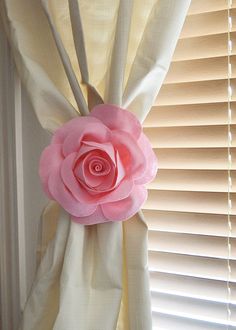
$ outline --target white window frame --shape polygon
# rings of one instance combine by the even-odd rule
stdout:
[[[17,76],[10,49],[1,22],[0,23],[0,70],[1,74],[0,91],[0,329],[18,329],[22,310],[26,297],[26,270],[25,263],[24,210],[23,177],[22,173],[23,169],[22,148],[21,101],[21,85]]]

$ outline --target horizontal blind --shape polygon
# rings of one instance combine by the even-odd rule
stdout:
[[[144,129],[151,142],[159,160],[159,171],[155,180],[149,184],[149,196],[143,211],[149,227],[149,261],[153,317],[153,329],[164,330],[219,330],[236,329],[236,141],[235,137],[236,131],[236,1],[220,0],[192,0],[186,20],[167,76],[155,103],[144,124]]]

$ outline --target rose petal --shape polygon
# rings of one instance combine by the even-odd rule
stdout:
[[[61,174],[63,181],[70,191],[71,191],[72,195],[82,203],[97,204],[116,201],[127,197],[131,191],[133,187],[133,183],[131,180],[125,179],[113,190],[104,191],[100,192],[93,189],[82,186],[78,182],[75,177],[72,169],[74,165],[76,157],[76,153],[75,153],[68,156],[63,162],[61,169]],[[89,194],[92,192],[94,194]]]
[[[71,154],[64,159],[61,165],[61,176],[63,181],[67,188],[68,189],[70,190],[76,199],[78,199],[77,192],[79,188],[79,184],[73,172],[73,169],[75,164],[77,160],[77,153],[75,152]]]
[[[112,134],[112,143],[117,150],[118,150],[121,161],[124,166],[126,171],[126,175],[128,175],[128,177],[137,178],[141,176],[144,172],[146,168],[146,161],[145,157],[143,153],[137,144],[137,140],[136,142],[128,133],[121,131],[113,131]]]
[[[71,219],[75,222],[86,225],[91,225],[95,224],[102,223],[109,221],[104,215],[100,206],[98,206],[95,212],[92,214],[86,217],[74,217],[74,215]]]
[[[96,191],[103,193],[104,192],[108,192],[113,189],[114,183],[114,177],[116,176],[114,168],[113,168],[111,173],[103,178],[103,182],[102,180],[101,183],[96,187]]]
[[[82,141],[89,141],[91,140],[97,142],[104,143],[109,141],[110,140],[111,132],[107,127],[100,122],[96,122],[98,123],[88,123],[84,126],[77,128],[75,129],[77,130],[72,130],[66,137],[63,143],[63,153],[65,157],[69,154],[73,152],[78,151],[80,147]]]
[[[88,172],[92,175],[97,177],[102,176],[104,176],[110,173],[111,169],[111,167],[110,163],[107,159],[100,156],[96,156],[98,157],[92,157],[92,158],[88,160],[88,167],[86,166]]]
[[[118,201],[125,198],[129,195],[133,188],[133,184],[134,185],[132,181],[128,179],[125,179],[120,182],[120,183],[115,189],[108,193],[98,199],[98,203],[102,204],[103,203]]]
[[[90,172],[88,164],[93,157],[94,156],[88,155],[90,157],[86,157],[82,163],[82,170],[84,181],[88,186],[92,188],[96,188],[96,191],[105,191],[110,189],[116,178],[116,176],[115,167],[113,163],[110,164],[107,159],[103,159],[104,163],[105,164],[109,165],[109,171],[107,174],[95,175]],[[99,158],[102,160],[102,157],[96,157]]]
[[[101,199],[106,195],[104,192],[102,193],[97,192],[93,189],[87,188],[81,185],[77,180],[74,174],[73,169],[74,165],[76,161],[76,153],[74,153],[70,155],[66,157],[66,158],[63,162],[61,168],[61,176],[64,183],[67,188],[72,194],[76,200],[80,201],[81,203],[94,204],[98,204]],[[126,189],[129,187],[128,186],[123,188]],[[119,189],[117,194],[120,194]],[[89,193],[93,192],[93,194]],[[110,192],[106,193],[109,194]]]
[[[113,162],[115,164],[116,164],[116,160],[114,147],[113,146],[110,142],[104,143],[100,143],[88,141],[84,141],[78,153],[78,157],[79,157],[90,151],[100,150],[105,152]]]
[[[152,181],[155,177],[157,173],[158,166],[157,162],[157,158],[155,154],[147,137],[143,134],[142,133],[138,141],[138,144],[141,150],[143,150],[146,158],[146,169],[143,174],[139,178],[135,179],[135,184],[146,184]]]
[[[122,200],[115,202],[103,204],[101,206],[105,217],[110,220],[114,221],[118,221],[125,220],[131,217],[136,213],[137,213],[147,198],[147,191],[145,187],[140,185],[138,186],[134,186],[134,187],[130,195],[126,198]]]
[[[50,174],[49,180],[48,183],[48,187],[51,194],[58,203],[69,213],[74,216],[87,216],[92,214],[96,210],[97,206],[96,204],[87,204],[79,202],[68,190],[65,186],[62,180],[60,173],[60,172],[57,168],[57,170]]]
[[[116,159],[117,169],[116,167],[117,171],[117,178],[115,184],[115,186],[117,186],[125,176],[126,172],[125,174],[125,169],[120,158],[120,156],[118,152],[116,152]]]
[[[84,188],[84,191],[88,192],[87,193],[87,194],[81,190],[78,190],[79,197],[78,197],[81,202],[86,203],[95,203],[99,204],[104,203],[116,201],[126,198],[130,193],[133,187],[133,183],[132,180],[127,179],[123,179],[120,183],[116,188],[110,188],[107,190],[103,190],[93,189],[89,187],[85,187],[83,184]]]
[[[99,119],[108,127],[112,130],[122,130],[127,132],[133,136],[133,138],[138,139],[141,133],[142,128],[140,123],[133,113],[130,112],[124,109],[122,109],[114,105],[106,104],[102,104],[94,107],[91,112],[90,115]]]
[[[108,160],[111,164],[110,165],[111,167],[110,176],[112,176],[111,181],[114,181],[115,179],[116,174],[114,169],[115,167],[110,158],[107,154],[98,150],[94,150],[92,151],[86,155],[84,159],[78,159],[77,163],[74,168],[74,172],[76,177],[79,181],[87,184],[88,186],[93,187],[100,185],[104,180],[105,175],[100,178],[99,176],[95,176],[90,173],[87,167],[89,167],[89,160],[95,158],[99,157],[102,158],[108,162]]]
[[[99,119],[88,117],[77,117],[71,120],[66,123],[61,127],[58,129],[57,129],[52,138],[52,143],[58,144],[62,144],[64,141],[66,137],[70,132],[75,130],[79,132],[81,132],[87,124],[92,123],[101,123]]]
[[[56,170],[60,165],[63,160],[62,154],[61,151],[61,145],[57,144],[52,144],[45,148],[42,153],[40,158],[39,167],[39,174],[41,181],[43,185],[43,188],[45,192],[48,196],[49,198],[53,198],[52,197],[48,189],[48,181],[50,173]]]
[[[77,155],[78,154],[74,153],[66,157],[62,163],[61,168],[61,176],[64,183],[67,188],[72,194],[75,198],[77,200],[81,202],[82,203],[87,203],[94,204],[92,196],[80,185],[75,176],[73,170],[75,164],[77,159]]]

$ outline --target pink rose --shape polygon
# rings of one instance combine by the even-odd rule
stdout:
[[[72,217],[74,221],[87,225],[111,221],[120,221],[125,220],[134,215],[140,208],[147,198],[147,191],[144,185],[149,182],[155,177],[157,169],[157,161],[155,155],[147,138],[143,133],[140,123],[133,114],[116,106],[107,104],[94,107],[89,116],[72,119],[56,131],[49,146],[45,148],[41,155],[39,172],[43,187],[48,197],[57,201]]]

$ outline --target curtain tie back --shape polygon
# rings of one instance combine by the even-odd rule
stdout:
[[[141,125],[135,115],[126,110],[110,104],[102,104],[94,107],[89,115],[72,119],[61,127],[54,133],[50,145],[43,150],[40,160],[39,173],[44,191],[50,199],[56,200],[71,216],[72,221],[88,225],[113,221],[124,221],[136,214],[147,198],[147,191],[145,184],[153,180],[157,171],[157,160],[149,141],[143,132]]]

